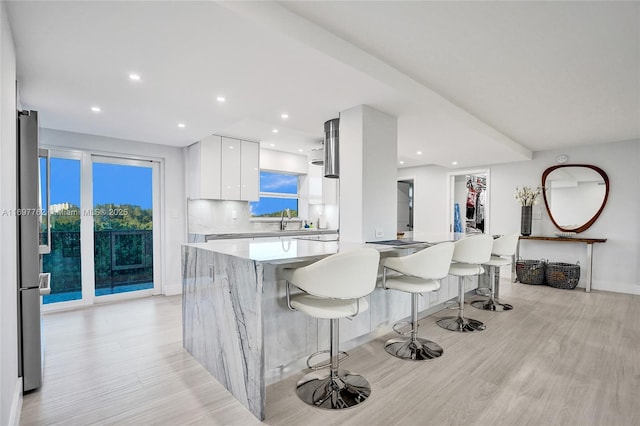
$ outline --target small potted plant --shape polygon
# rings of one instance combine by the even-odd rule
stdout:
[[[524,186],[520,187],[516,187],[516,191],[515,198],[521,206],[521,233],[523,236],[527,236],[531,235],[532,221],[532,206],[538,203],[537,202],[538,198],[542,191],[542,187],[539,186],[534,189],[528,186]]]

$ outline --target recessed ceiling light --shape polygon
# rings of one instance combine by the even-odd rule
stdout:
[[[275,143],[270,143],[269,146],[271,147],[275,147],[276,146]]]
[[[101,108],[97,106],[92,106],[91,109],[92,111],[98,113],[96,112],[101,112]]]
[[[404,161],[401,160],[401,161],[398,162],[402,165],[403,163],[404,165]]]
[[[187,126],[183,123],[179,123],[176,125],[180,128],[184,128]]]
[[[234,149],[234,146],[233,145],[229,145],[228,148],[229,149]]]
[[[417,151],[416,154],[418,155],[422,155],[422,151]]]
[[[305,150],[301,149],[298,149],[298,152],[302,152]]]
[[[141,76],[139,74],[131,73],[129,76],[130,80],[135,81],[139,81],[141,80]]]
[[[280,131],[277,129],[273,129],[272,131],[273,133],[277,133]]]
[[[288,119],[289,117],[290,116],[286,113],[282,113],[284,114],[281,114],[281,118],[284,119]]]
[[[459,163],[456,161],[452,161],[451,165],[452,163],[452,165],[456,165]]]
[[[217,96],[216,100],[221,103],[225,102],[226,100],[227,99],[223,96]]]

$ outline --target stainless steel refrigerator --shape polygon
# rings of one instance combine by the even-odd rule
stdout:
[[[18,116],[18,128],[17,147],[18,151],[17,172],[18,183],[17,194],[17,247],[18,263],[17,267],[18,301],[19,373],[23,379],[23,392],[34,390],[42,386],[43,366],[43,351],[41,329],[41,295],[46,293],[45,287],[48,287],[49,274],[41,274],[40,249],[41,242],[40,229],[42,221],[42,210],[40,206],[40,182],[38,137],[39,131],[37,111],[19,111]]]

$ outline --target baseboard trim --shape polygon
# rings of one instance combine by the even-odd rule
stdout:
[[[21,413],[23,398],[23,391],[22,393],[23,385],[23,379],[20,377],[17,381],[15,386],[13,399],[11,407],[10,415],[8,423],[9,426],[18,426],[19,424]]]
[[[177,295],[182,293],[182,287],[179,283],[174,285],[165,285],[163,294],[166,296]]]
[[[593,281],[592,284],[592,290],[596,290],[627,294],[634,295],[640,295],[640,286],[636,284],[620,282],[607,281],[605,285],[601,285],[600,281]],[[580,286],[580,283],[578,287],[584,291],[584,286]]]

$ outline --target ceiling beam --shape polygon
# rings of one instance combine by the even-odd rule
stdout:
[[[424,107],[425,111],[437,111],[448,116],[455,121],[489,138],[515,154],[523,160],[532,159],[532,151],[513,140],[467,111],[375,56],[355,45],[339,37],[322,27],[291,11],[277,2],[242,2],[220,1],[219,4],[272,31],[277,31],[306,45],[391,87],[416,104]]]

